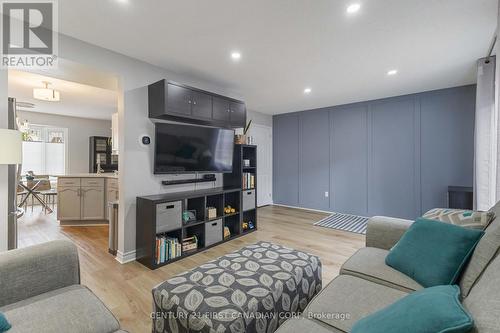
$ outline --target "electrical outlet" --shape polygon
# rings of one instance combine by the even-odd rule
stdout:
[[[327,191],[324,193],[325,197],[329,197],[329,192]]]

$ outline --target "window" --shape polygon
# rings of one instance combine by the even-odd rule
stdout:
[[[57,128],[46,126],[29,124],[26,131],[23,134],[23,154],[22,175],[26,174],[29,171],[33,171],[35,175],[61,175],[65,174],[66,168],[66,147],[67,129],[63,128]]]

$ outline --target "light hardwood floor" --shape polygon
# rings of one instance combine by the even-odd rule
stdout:
[[[342,263],[358,249],[364,246],[365,237],[361,235],[313,226],[314,223],[327,215],[322,213],[276,206],[269,206],[258,209],[258,231],[239,238],[153,271],[136,262],[121,265],[107,251],[108,227],[60,227],[55,220],[55,213],[46,216],[37,211],[33,215],[28,214],[19,221],[19,248],[51,240],[69,238],[78,246],[81,269],[82,284],[87,286],[107,305],[119,320],[123,329],[133,332],[151,332],[150,315],[152,307],[151,288],[170,277],[246,245],[262,240],[273,242],[312,253],[320,257],[323,265],[323,279],[324,285],[336,276]]]

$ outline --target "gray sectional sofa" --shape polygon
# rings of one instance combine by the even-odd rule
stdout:
[[[410,278],[385,264],[385,258],[388,252],[397,242],[413,221],[384,217],[375,217],[369,220],[366,241],[366,247],[361,249],[345,262],[338,276],[330,283],[311,301],[301,317],[288,320],[276,331],[280,333],[291,332],[315,332],[319,333],[340,332],[349,332],[356,321],[395,302],[413,291],[421,289],[423,287]],[[498,255],[500,244],[500,202],[490,209],[495,212],[497,217],[486,229],[459,281],[462,297],[462,303],[475,320],[475,329],[471,332],[490,333],[500,333],[500,259]]]
[[[80,275],[77,249],[74,244],[68,241],[58,240],[16,250],[8,251],[0,254],[0,312],[4,313],[6,317],[12,326],[8,333],[27,332],[49,333],[58,332],[114,333],[123,332],[120,328],[119,323],[113,315],[106,307],[87,287],[80,285]]]

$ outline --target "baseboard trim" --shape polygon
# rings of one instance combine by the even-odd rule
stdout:
[[[278,204],[274,203],[273,205],[282,207],[298,209],[308,211],[320,212],[321,213],[331,214],[334,212],[330,211],[320,210],[317,209],[307,208],[296,206],[286,205],[282,204]]]
[[[117,251],[115,259],[119,262],[119,263],[124,264],[134,261],[135,261],[136,257],[136,251],[134,250],[132,251],[131,251],[124,253],[120,251]]]

